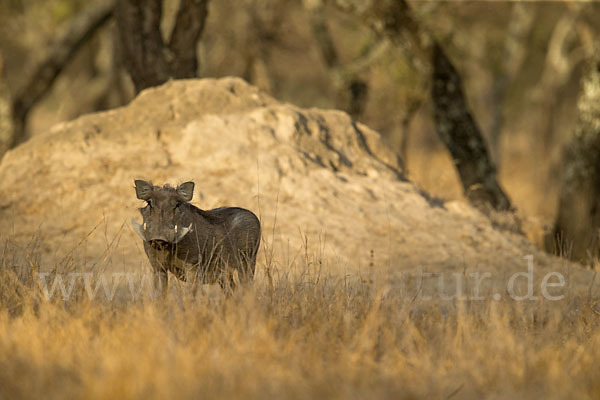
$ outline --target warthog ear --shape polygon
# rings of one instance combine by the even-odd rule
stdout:
[[[153,189],[153,186],[149,183],[143,180],[135,180],[135,186],[137,198],[143,200],[148,200],[149,196]]]
[[[180,185],[177,189],[177,193],[187,202],[191,201],[193,196],[193,192],[195,184],[194,183],[194,182],[189,181],[191,182],[186,182]]]

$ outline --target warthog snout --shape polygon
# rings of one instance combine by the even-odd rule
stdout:
[[[139,224],[133,217],[131,220],[132,226],[134,230],[144,241],[149,242],[161,241],[175,244],[182,240],[191,230],[191,224],[187,227],[180,228],[177,224],[172,228],[173,233],[168,235],[159,233],[155,234],[148,234],[147,223]],[[166,229],[161,229],[162,232]]]

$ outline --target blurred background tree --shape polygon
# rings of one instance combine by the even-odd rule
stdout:
[[[134,84],[136,94],[146,88],[160,85],[170,79],[193,78],[197,76],[198,62],[196,47],[204,28],[207,15],[208,0],[181,0],[168,40],[164,39],[161,31],[162,9],[162,0],[124,0],[118,2],[116,6],[116,17],[118,29],[121,57],[128,73]]]
[[[355,119],[377,129],[403,157],[407,177],[434,195],[450,199],[464,199],[470,186],[455,167],[456,153],[448,151],[433,114],[436,107],[429,49],[418,48],[420,40],[435,42],[460,79],[464,104],[485,146],[490,166],[498,165],[497,182],[516,208],[528,237],[541,246],[553,242],[563,229],[554,225],[563,201],[576,208],[582,199],[559,200],[569,178],[562,156],[582,128],[577,106],[583,74],[594,53],[593,44],[597,42],[599,7],[592,3],[550,2],[441,2],[407,1],[413,22],[423,37],[412,41],[404,32],[395,39],[381,29],[387,18],[366,18],[362,11],[389,2],[384,0],[357,2],[359,10],[349,11],[354,1],[285,0],[225,0],[193,3],[195,12],[179,13],[187,0],[144,1],[138,4],[162,5],[152,20],[159,56],[167,66],[157,82],[173,77],[197,76],[202,77],[240,76],[279,99],[307,107],[337,108],[347,110]],[[128,40],[117,28],[111,1],[55,0],[7,0],[0,5],[0,53],[4,66],[0,80],[0,116],[14,114],[15,105],[56,45],[70,37],[77,20],[94,8],[109,10],[73,49],[46,90],[36,96],[24,118],[19,141],[46,132],[54,124],[85,113],[117,107],[130,101],[146,84],[136,83],[131,63],[140,58],[137,70],[156,65],[142,60],[141,42]],[[193,34],[185,38],[186,74],[179,74],[173,63],[176,30]],[[599,234],[596,225],[586,218],[588,241]],[[560,248],[576,239],[565,235]],[[194,28],[188,24],[201,21],[202,15],[209,16]],[[120,2],[121,9],[136,2]],[[0,147],[7,136],[0,131]],[[189,22],[182,18],[197,15]]]
[[[600,43],[596,43],[596,48],[592,57],[588,64],[583,78],[580,96],[577,109],[578,116],[574,136],[565,148],[564,157],[564,163],[557,217],[548,250],[568,255],[576,259],[586,262],[593,262],[598,259],[600,232],[600,47]]]

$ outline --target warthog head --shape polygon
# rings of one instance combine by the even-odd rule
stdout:
[[[132,217],[132,224],[134,229],[144,241],[160,245],[177,243],[181,240],[190,232],[192,225],[192,217],[190,208],[186,205],[193,198],[194,182],[183,183],[176,188],[167,185],[163,187],[155,186],[143,180],[135,180],[135,186],[137,198],[146,201],[146,206],[140,209],[144,222],[140,224]]]

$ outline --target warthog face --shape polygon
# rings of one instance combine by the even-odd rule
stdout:
[[[132,224],[134,229],[144,241],[159,245],[179,243],[192,229],[192,217],[188,202],[193,198],[194,182],[187,182],[180,185],[176,189],[167,185],[163,187],[154,186],[144,180],[135,180],[135,186],[137,198],[146,201],[147,205],[140,209],[143,219],[142,225],[132,218]]]

